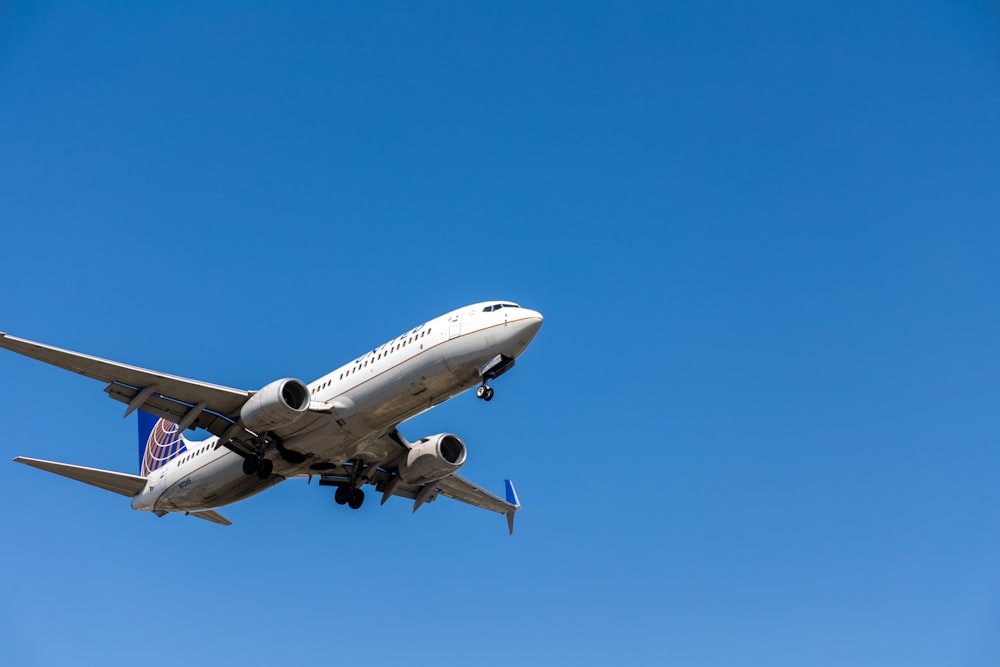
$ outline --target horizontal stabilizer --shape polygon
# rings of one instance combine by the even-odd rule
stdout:
[[[232,522],[217,512],[210,510],[206,510],[204,511],[198,511],[186,512],[187,515],[206,520],[215,523],[226,526],[232,525]]]
[[[59,475],[129,497],[133,497],[142,491],[146,483],[146,478],[140,476],[92,468],[23,457],[15,457],[14,461],[20,463]]]

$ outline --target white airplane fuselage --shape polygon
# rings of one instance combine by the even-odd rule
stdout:
[[[383,436],[396,425],[483,382],[480,370],[500,355],[505,360],[514,360],[526,349],[542,325],[540,313],[505,302],[494,301],[471,305],[433,319],[380,346],[308,384],[311,410],[296,424],[295,433],[283,439],[283,447],[305,456],[302,462],[292,462],[272,451],[273,473],[267,480],[243,472],[244,457],[219,445],[219,438],[214,436],[199,442],[188,442],[188,451],[150,473],[143,491],[132,498],[133,509],[160,513],[211,510],[244,499],[291,477],[313,476],[349,461],[362,464],[383,461],[395,455]]]

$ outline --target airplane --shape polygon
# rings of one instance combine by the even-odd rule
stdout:
[[[138,411],[140,474],[136,475],[18,456],[14,461],[130,497],[132,509],[157,514],[180,513],[224,525],[232,523],[215,510],[254,495],[287,479],[319,477],[319,485],[335,487],[334,502],[355,509],[362,507],[366,484],[382,494],[381,505],[394,496],[413,500],[413,512],[441,495],[506,516],[509,533],[521,504],[511,480],[505,480],[505,498],[500,498],[456,474],[467,458],[467,445],[458,435],[443,432],[410,442],[399,433],[399,424],[472,388],[479,399],[489,402],[495,394],[490,382],[509,371],[540,330],[543,315],[509,301],[498,300],[469,305],[423,323],[308,384],[293,378],[281,378],[254,392],[211,384],[90,356],[0,333],[0,347],[106,383],[108,397],[127,405],[124,418]],[[211,436],[198,442],[184,435],[189,428],[205,430]]]

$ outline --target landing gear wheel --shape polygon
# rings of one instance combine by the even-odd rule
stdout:
[[[256,473],[260,479],[265,480],[269,478],[273,470],[273,462],[265,458],[260,461],[257,468]]]
[[[242,469],[245,475],[251,475],[255,474],[258,470],[259,465],[260,461],[256,458],[251,456],[243,459]]]
[[[360,508],[364,501],[365,493],[360,489],[352,489],[352,492],[347,502],[348,506],[352,509],[356,510]]]
[[[488,389],[487,385],[481,385],[476,392],[476,397],[483,400],[485,396]]]
[[[494,390],[490,387],[486,387],[484,394],[482,397],[484,401],[488,402],[492,400],[494,395]]]
[[[351,490],[350,487],[344,486],[338,486],[335,492],[334,497],[335,502],[339,505],[344,505],[349,501],[351,494],[350,495]]]

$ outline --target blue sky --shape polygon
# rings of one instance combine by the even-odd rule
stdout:
[[[1000,13],[984,2],[692,3],[213,3],[25,3],[0,7],[0,331],[172,373],[248,389],[288,375],[308,381],[430,317],[484,298],[514,299],[546,314],[544,329],[489,405],[464,395],[401,427],[409,437],[455,431],[470,444],[464,475],[498,491],[511,476],[525,506],[512,539],[500,517],[441,500],[413,515],[404,501],[351,513],[333,504],[331,491],[295,480],[224,511],[235,526],[135,513],[117,496],[10,463],[0,465],[0,663],[17,665],[362,662],[432,661],[437,664],[994,665],[1000,662],[1000,560],[998,286],[1000,275]],[[94,382],[5,352],[0,358],[3,452],[135,472],[135,426]]]

